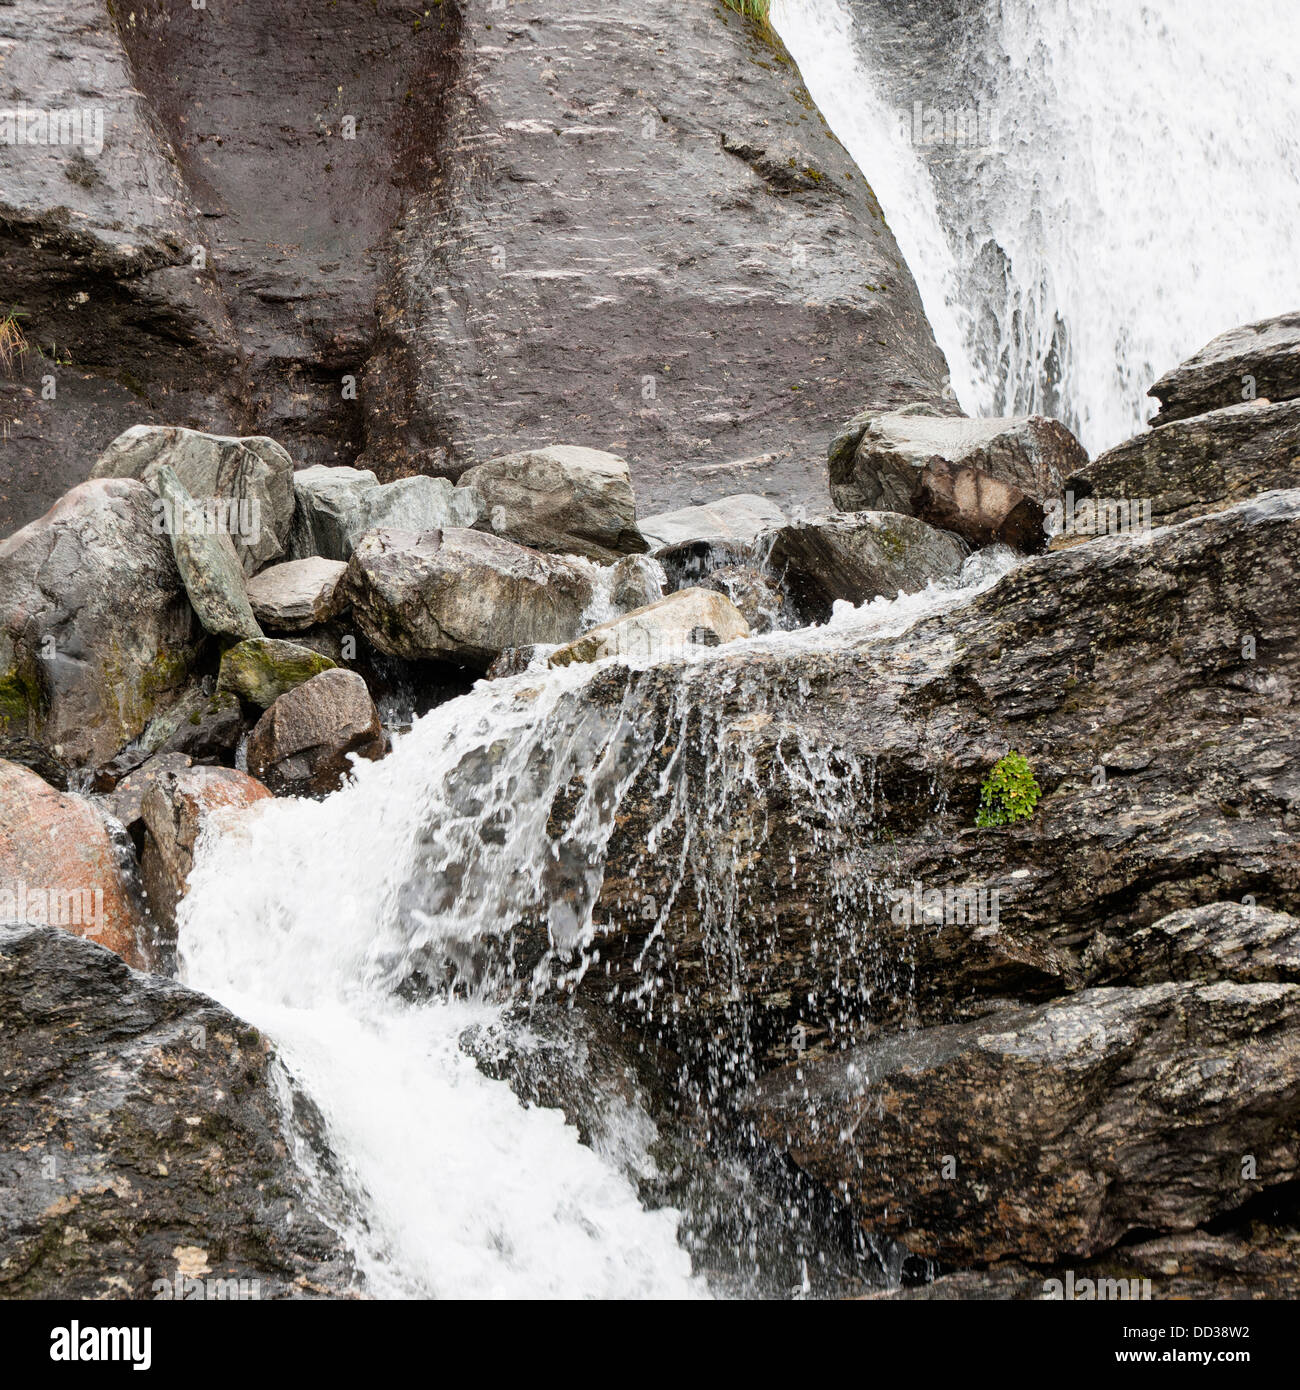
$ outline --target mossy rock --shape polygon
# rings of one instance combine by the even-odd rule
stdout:
[[[280,695],[335,665],[332,660],[302,645],[280,639],[252,638],[232,646],[222,657],[218,682],[218,691],[231,691],[262,708],[268,708]]]

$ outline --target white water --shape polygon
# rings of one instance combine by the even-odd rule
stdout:
[[[586,940],[618,799],[652,750],[637,735],[635,710],[597,705],[583,695],[600,668],[576,666],[487,683],[423,716],[383,762],[359,764],[354,783],[322,802],[279,800],[209,824],[180,914],[181,975],[265,1031],[276,1042],[288,1071],[320,1111],[339,1173],[320,1177],[326,1216],[341,1227],[373,1292],[388,1296],[623,1297],[703,1296],[707,1291],[677,1239],[678,1213],[642,1209],[631,1177],[650,1168],[644,1147],[654,1130],[645,1114],[623,1110],[608,1154],[584,1148],[558,1111],[523,1108],[505,1083],[484,1077],[457,1044],[466,1028],[499,1018],[502,1005],[446,996],[409,1004],[394,992],[417,971],[436,982],[447,959],[471,965],[475,951],[509,928],[531,906],[544,910],[552,940],[572,944]],[[743,643],[748,654],[843,646],[893,635],[990,587],[1013,561],[996,548],[973,556],[955,585],[839,611],[830,625]],[[559,852],[547,832],[551,805],[578,772],[584,786]],[[734,646],[681,659],[682,670],[736,658]],[[684,797],[665,784],[667,804],[679,806]],[[345,1201],[326,1199],[341,1185]]]
[[[880,0],[775,0],[773,18],[821,108],[874,187],[948,359],[958,400],[971,415],[1047,411],[1067,420],[1093,454],[1137,432],[1156,407],[1144,394],[1153,381],[1222,331],[1300,306],[1300,5],[1293,0],[1257,0],[1239,7],[1212,0],[965,0],[943,72],[891,72],[867,32]],[[917,100],[940,107],[983,102],[993,134],[984,151],[918,149],[898,119]],[[1059,360],[1060,396],[1046,385]]]

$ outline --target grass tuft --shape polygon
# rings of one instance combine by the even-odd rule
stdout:
[[[723,0],[724,4],[733,11],[752,19],[765,27],[770,26],[770,10],[771,0]]]
[[[12,375],[13,363],[20,362],[25,356],[28,348],[27,339],[18,320],[19,316],[17,312],[12,310],[0,320],[0,366],[7,375]]]

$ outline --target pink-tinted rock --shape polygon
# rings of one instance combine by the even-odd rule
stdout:
[[[55,925],[110,948],[137,969],[148,965],[141,942],[140,914],[124,882],[119,857],[103,821],[87,800],[58,792],[28,768],[0,760],[0,920]]]

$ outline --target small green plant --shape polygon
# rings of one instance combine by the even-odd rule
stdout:
[[[764,26],[768,25],[770,21],[770,8],[771,0],[723,0],[724,4],[734,11],[752,19]]]
[[[1010,751],[996,763],[980,788],[980,804],[976,819],[976,827],[987,828],[1015,823],[1031,817],[1041,796],[1041,789],[1026,758],[1018,752]]]
[[[17,312],[12,310],[0,319],[0,366],[6,374],[12,374],[12,369],[15,362],[21,362],[27,351],[27,339],[18,320],[19,316]]]

